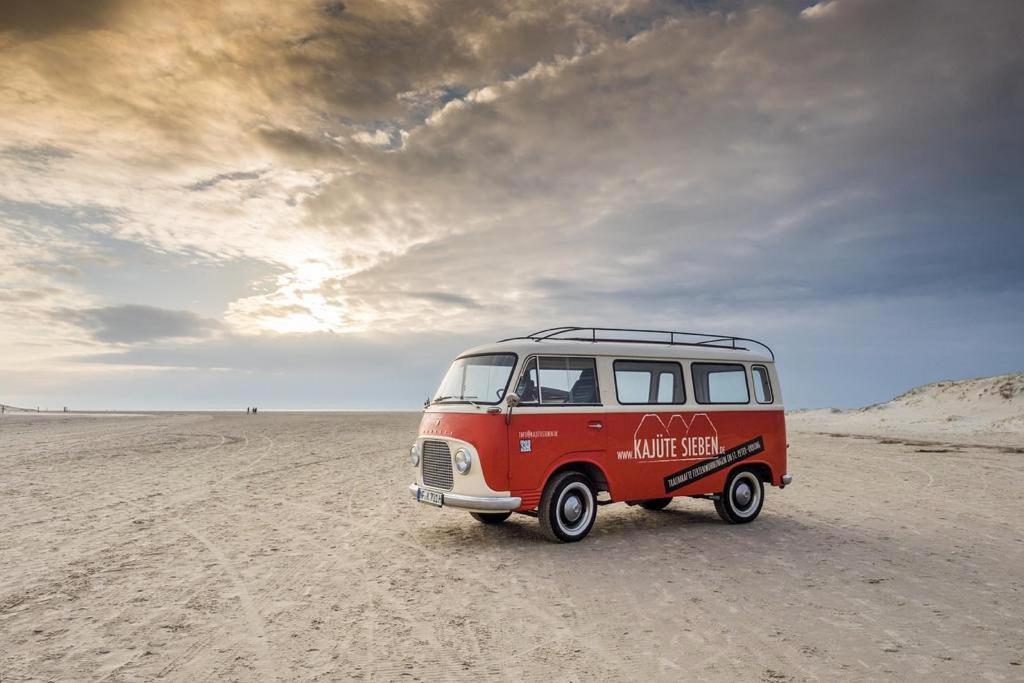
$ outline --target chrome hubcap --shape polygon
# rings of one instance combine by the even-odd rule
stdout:
[[[752,496],[752,490],[749,484],[742,482],[735,487],[734,494],[734,498],[738,506],[745,507],[750,503]]]
[[[577,496],[568,496],[563,505],[562,511],[564,518],[571,523],[578,521],[583,511],[583,504]]]

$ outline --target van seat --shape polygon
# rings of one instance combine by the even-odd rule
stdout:
[[[579,377],[570,390],[567,403],[586,404],[599,403],[596,389],[597,387],[593,369],[587,367],[581,373]]]

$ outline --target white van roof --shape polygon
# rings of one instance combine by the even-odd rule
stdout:
[[[460,356],[490,353],[513,352],[521,356],[533,354],[610,356],[630,358],[661,358],[770,363],[774,362],[774,354],[768,346],[756,340],[728,335],[716,335],[658,330],[639,330],[619,328],[559,327],[478,346],[463,352]]]

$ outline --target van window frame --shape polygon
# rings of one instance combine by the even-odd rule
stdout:
[[[522,369],[513,386],[517,389],[524,374],[529,371],[531,361],[537,363],[537,401],[529,402],[520,402],[517,406],[528,407],[553,408],[557,409],[579,407],[603,407],[605,403],[601,402],[600,373],[599,365],[597,356],[566,354],[559,355],[539,354],[534,354],[526,357],[523,362]],[[594,370],[595,392],[600,402],[594,403],[543,403],[542,388],[540,380],[540,371],[539,362],[540,358],[553,358],[557,359],[572,358],[590,359],[594,364]]]
[[[686,373],[685,368],[682,362],[677,360],[669,360],[645,358],[615,358],[612,363],[612,378],[615,386],[616,400],[619,405],[630,406],[640,405],[663,406],[678,406],[687,405]],[[642,402],[626,402],[621,399],[618,386],[616,365],[621,362],[625,363],[654,364],[673,364],[679,367],[679,376],[682,393],[682,402],[652,402],[648,401]]]
[[[750,369],[751,376],[750,379],[752,386],[754,399],[758,405],[771,405],[775,403],[774,398],[774,391],[771,380],[771,374],[766,365],[762,364],[751,364]],[[764,370],[763,378],[765,387],[767,391],[767,401],[761,401],[757,396],[757,387],[754,375],[757,369]]]
[[[700,405],[751,405],[751,394],[750,377],[747,365],[741,362],[729,361],[705,361],[690,361],[689,367],[695,402]],[[700,393],[698,390],[693,369],[693,365],[714,365],[738,367],[742,370],[747,397],[746,401],[733,401],[729,402],[721,401],[701,401],[699,397]]]

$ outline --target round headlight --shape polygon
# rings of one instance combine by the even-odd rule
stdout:
[[[410,453],[411,464],[415,467],[419,465],[420,459],[420,447],[418,443],[414,443],[411,448]]]
[[[471,467],[472,461],[472,456],[466,449],[460,448],[454,453],[454,461],[456,469],[459,473],[464,475],[468,473]]]

